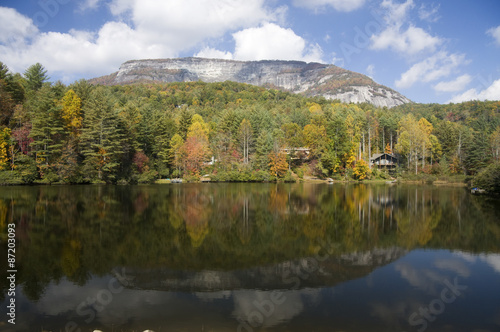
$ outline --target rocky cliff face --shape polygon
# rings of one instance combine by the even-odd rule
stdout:
[[[367,76],[346,70],[333,65],[295,61],[266,60],[262,61],[241,61],[195,58],[179,58],[175,59],[143,60],[128,61],[122,64],[118,72],[102,78],[94,79],[93,83],[102,83],[111,85],[153,81],[160,82],[182,82],[195,81],[214,82],[233,81],[255,85],[283,89],[295,93],[299,93],[309,96],[323,96],[328,99],[336,99],[348,103],[352,102],[357,103],[367,102],[379,107],[391,107],[411,102],[406,97],[391,89],[375,82]]]

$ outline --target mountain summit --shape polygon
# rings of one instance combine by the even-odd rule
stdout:
[[[286,90],[294,93],[298,93],[308,96],[322,96],[328,99],[336,99],[348,103],[352,102],[357,103],[367,102],[379,107],[394,107],[411,101],[396,91],[375,82],[367,76],[338,67],[334,65],[296,61],[267,60],[257,61],[243,61],[197,58],[185,58],[134,60],[123,63],[118,71],[110,75],[92,79],[92,83],[110,85],[118,85],[145,82],[181,82],[194,81],[215,82],[230,81]]]

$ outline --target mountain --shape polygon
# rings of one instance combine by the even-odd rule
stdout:
[[[134,60],[125,62],[120,66],[119,71],[109,75],[89,80],[94,84],[119,85],[146,82],[183,82],[194,81],[215,82],[232,81],[266,87],[280,89],[309,96],[322,96],[328,99],[336,99],[348,103],[358,103],[367,102],[379,107],[391,107],[412,102],[396,91],[375,82],[367,76],[338,67],[334,65],[296,61],[267,60],[259,61],[242,61],[215,59],[193,58],[173,58],[175,59]]]

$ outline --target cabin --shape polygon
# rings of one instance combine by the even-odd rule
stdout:
[[[296,148],[282,148],[280,151],[288,155],[292,153],[291,159],[294,160],[299,160],[297,159],[304,160],[309,159],[310,152],[310,148],[303,147],[300,147]]]
[[[374,154],[370,159],[370,167],[376,166],[380,169],[390,170],[394,170],[397,166],[399,162],[399,159],[393,154],[384,153],[380,154]]]

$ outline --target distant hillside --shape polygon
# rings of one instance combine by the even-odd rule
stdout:
[[[367,102],[379,107],[392,107],[412,102],[396,91],[375,82],[367,76],[332,65],[294,61],[267,60],[261,61],[242,61],[196,58],[177,58],[175,59],[141,60],[127,61],[121,65],[118,72],[90,80],[92,84],[119,85],[147,82],[185,82],[194,81],[215,82],[232,81],[266,87],[283,89],[294,93],[298,93],[308,96],[322,96],[328,99],[337,99],[347,103],[353,102],[358,103]]]

